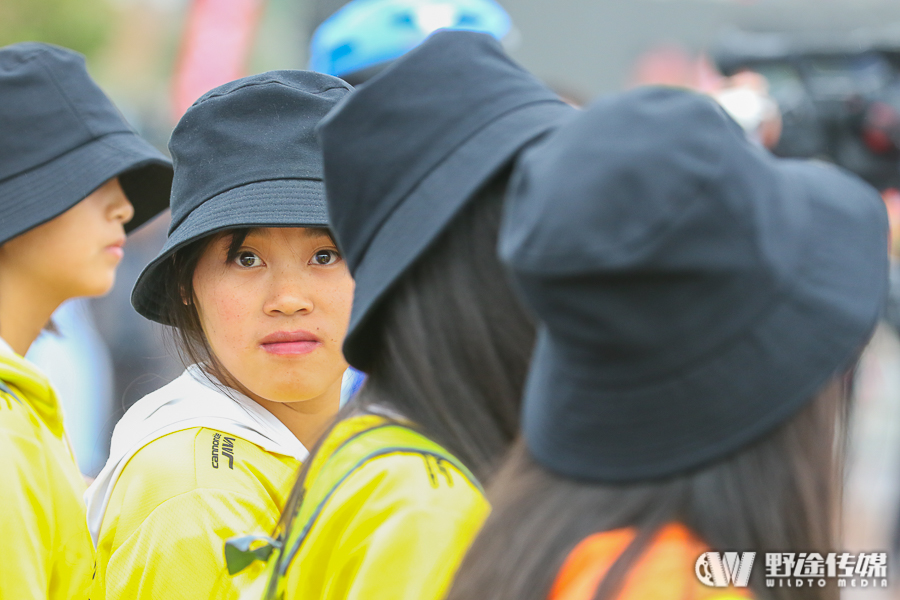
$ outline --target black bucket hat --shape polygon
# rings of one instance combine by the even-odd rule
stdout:
[[[526,300],[542,322],[523,400],[523,432],[532,455],[549,469],[568,476],[610,482],[626,482],[675,475],[727,456],[789,419],[834,376],[851,365],[875,327],[887,288],[887,213],[878,192],[854,176],[823,163],[778,159],[747,139],[740,127],[707,97],[674,89],[646,88],[599,101],[523,155],[512,178],[499,248]]]
[[[172,220],[167,241],[160,253],[142,272],[132,293],[132,303],[137,312],[150,320],[167,324],[160,312],[166,283],[173,277],[171,258],[177,250],[198,239],[223,230],[247,227],[328,227],[328,222],[322,173],[321,153],[313,130],[320,120],[352,88],[339,78],[308,71],[273,71],[233,81],[208,92],[191,106],[176,126],[168,145],[176,167],[171,198]]]
[[[391,287],[440,234],[464,205],[529,143],[576,112],[548,88],[508,58],[497,41],[487,34],[458,31],[440,31],[349,96],[320,126],[329,211],[336,240],[356,282],[352,312],[343,350],[350,365],[365,370],[374,345],[369,328],[375,308]]]
[[[172,178],[171,162],[133,131],[113,104],[87,73],[83,56],[67,49],[42,43],[26,42],[0,48],[0,244],[22,234],[70,209],[110,179],[118,176],[124,192],[134,207],[134,218],[124,227],[129,233],[167,208]]]

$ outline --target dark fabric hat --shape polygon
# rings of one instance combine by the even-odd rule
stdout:
[[[523,155],[513,175],[499,248],[526,300],[542,323],[524,397],[523,430],[530,452],[547,468],[567,476],[612,482],[634,481],[677,474],[726,456],[791,418],[833,375],[850,366],[875,326],[887,288],[887,217],[880,194],[856,177],[825,164],[776,158],[746,138],[741,129],[708,97],[674,89],[646,88],[601,100]]]
[[[439,235],[471,197],[516,156],[524,146],[576,112],[548,88],[508,58],[497,41],[487,34],[457,31],[440,31],[348,97],[320,126],[329,212],[338,244],[356,282],[351,319],[343,349],[349,364],[365,370],[374,345],[368,328],[374,310],[390,288]]]
[[[236,80],[208,92],[190,107],[174,130],[168,146],[176,166],[171,198],[172,220],[167,241],[160,253],[142,272],[132,293],[132,303],[137,312],[149,319],[166,324],[160,312],[165,284],[173,275],[171,258],[177,250],[194,241],[218,231],[247,227],[328,227],[328,222],[322,173],[321,154],[314,130],[319,121],[352,88],[339,78],[308,71],[273,71]]]
[[[172,179],[171,162],[133,131],[113,104],[88,75],[83,56],[67,49],[41,43],[26,42],[0,48],[0,207],[0,244],[62,214],[112,178],[118,176],[124,192],[134,207],[134,217],[125,227],[127,232],[133,230],[166,208]]]

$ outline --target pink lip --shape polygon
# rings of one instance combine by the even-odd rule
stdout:
[[[317,349],[322,344],[321,339],[309,332],[302,330],[287,332],[283,331],[273,333],[260,340],[259,345],[267,352],[271,354],[283,356],[288,355],[298,355],[307,354]]]
[[[104,251],[113,255],[120,259],[124,257],[124,249],[125,239],[123,238],[116,242],[105,247]]]

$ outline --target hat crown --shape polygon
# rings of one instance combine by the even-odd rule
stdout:
[[[322,180],[321,151],[313,127],[352,87],[338,78],[313,72],[284,70],[269,72],[236,80],[207,92],[191,106],[176,126],[169,143],[175,169],[171,201],[172,217],[171,232],[195,209],[208,199],[230,189],[256,182],[289,179]]]
[[[40,166],[90,141],[111,133],[132,133],[131,129],[117,109],[88,75],[83,56],[70,50],[44,43],[24,42],[0,48],[0,136],[0,181]]]
[[[785,287],[803,252],[802,240],[791,233],[805,218],[806,205],[802,198],[785,204],[785,182],[772,174],[770,155],[747,140],[742,130],[709,98],[673,89],[647,88],[598,102],[557,136],[557,144],[543,150],[539,159],[527,153],[512,185],[512,203],[519,204],[505,220],[501,253],[512,259],[525,284],[541,291],[533,294],[538,314],[552,326],[559,315],[558,335],[568,340],[571,353],[589,361],[599,353],[607,358],[596,368],[612,381],[636,380],[676,370],[737,333]],[[536,205],[558,206],[558,210],[543,210]],[[561,177],[553,171],[573,174]]]
[[[526,152],[517,164],[501,229],[500,250],[526,300],[542,322],[523,402],[523,433],[533,455],[544,465],[566,475],[608,481],[635,481],[682,473],[732,453],[790,418],[859,353],[878,318],[887,282],[887,223],[885,207],[877,192],[855,177],[830,166],[776,158],[748,140],[734,123],[707,97],[675,89],[645,88],[599,101]]]
[[[530,104],[561,101],[552,91],[506,56],[498,42],[488,34],[458,31],[439,31],[378,76],[362,86],[320,124],[319,131],[324,156],[329,215],[339,243],[351,272],[355,272],[371,241],[387,218],[421,181],[468,139],[500,116]]]

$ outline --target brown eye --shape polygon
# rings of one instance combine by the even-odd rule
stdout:
[[[311,260],[311,264],[322,266],[326,266],[337,263],[341,258],[340,254],[335,249],[324,249],[316,252]]]
[[[248,251],[241,251],[235,259],[235,262],[240,266],[246,268],[250,268],[262,265],[262,262],[260,258],[252,252]]]

